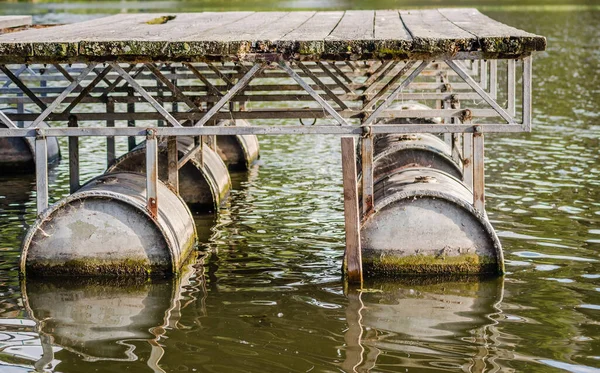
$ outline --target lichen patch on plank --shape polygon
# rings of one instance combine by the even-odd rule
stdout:
[[[165,24],[166,23],[177,18],[176,17],[175,15],[166,15],[168,16],[163,16],[152,19],[144,23],[151,25]]]

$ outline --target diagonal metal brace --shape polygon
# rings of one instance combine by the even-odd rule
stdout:
[[[313,89],[289,66],[284,61],[280,61],[279,66],[293,79],[316,101],[341,125],[345,126],[350,124],[326,101]]]
[[[427,61],[423,61],[397,88],[393,91],[383,103],[378,106],[376,110],[371,113],[365,120],[362,126],[367,126],[371,124],[381,115],[383,111],[389,107],[398,96],[402,90],[406,88],[428,65],[430,63]]]
[[[115,71],[136,91],[174,127],[182,127],[182,125],[161,105],[142,87],[136,82],[134,78],[129,75],[117,62],[110,62],[110,64]]]
[[[255,76],[258,73],[263,70],[264,66],[261,64],[255,64],[249,71],[217,102],[214,105],[202,118],[202,119],[195,124],[196,127],[204,126],[207,122],[213,118],[215,114],[239,92],[245,88]]]
[[[35,128],[51,114],[56,107],[61,104],[64,100],[73,90],[80,85],[80,84],[94,68],[95,68],[96,64],[88,64],[86,68],[81,72],[59,96],[36,118],[28,127]]]
[[[470,75],[466,72],[457,64],[451,60],[445,60],[445,63],[453,70],[474,90],[480,95],[483,100],[487,103],[505,120],[510,124],[516,124],[514,119],[480,86],[474,81]]]

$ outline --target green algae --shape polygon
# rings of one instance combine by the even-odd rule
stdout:
[[[500,274],[498,264],[495,258],[488,257],[475,254],[463,254],[456,256],[414,255],[406,256],[400,256],[388,254],[383,255],[363,256],[363,265],[364,271],[367,276],[381,276],[392,277],[400,275],[429,275],[452,274],[456,275],[461,274]]]
[[[177,17],[173,15],[169,15],[167,16],[163,16],[152,19],[144,23],[151,25],[155,25],[164,24],[176,18]]]

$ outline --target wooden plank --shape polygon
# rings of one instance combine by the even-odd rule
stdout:
[[[325,39],[325,54],[355,54],[370,53],[374,51],[374,11],[346,11],[338,24]]]
[[[220,46],[220,48],[226,48],[227,52],[232,54],[247,53],[252,49],[253,42],[257,39],[258,35],[257,30],[264,30],[270,28],[272,24],[280,22],[285,18],[289,16],[290,12],[263,12],[259,13],[254,13],[229,24],[225,27],[220,27],[214,28],[196,36],[201,39],[211,41],[212,48],[209,48],[209,54],[220,49],[215,46]]]
[[[399,11],[403,22],[410,33],[413,37],[412,50],[416,53],[423,53],[433,55],[453,55],[460,51],[470,51],[477,43],[476,37],[472,34],[462,29],[451,22],[438,11],[435,9],[430,10],[421,10]]]
[[[298,27],[281,38],[278,43],[280,52],[287,53],[298,53],[306,55],[317,54],[322,54],[325,50],[325,44],[324,40],[342,19],[344,12],[338,11],[329,11],[325,12],[318,12],[312,17]]]
[[[215,41],[201,35],[214,29],[223,30],[233,23],[253,14],[253,12],[205,12],[201,13],[191,13],[173,14],[175,18],[163,24],[148,24],[148,22],[159,17],[164,17],[169,14],[161,14],[145,15],[145,18],[125,27],[128,31],[116,36],[113,31],[100,34],[93,38],[82,41],[80,48],[81,53],[88,56],[94,56],[98,54],[117,56],[136,56],[141,55],[156,58],[179,58],[191,55],[218,54],[228,54],[228,43],[221,41]]]
[[[412,38],[401,19],[398,11],[394,10],[377,10],[375,14],[374,37],[376,40],[375,48],[378,55],[401,58],[406,56],[411,48]]]
[[[438,10],[443,16],[456,25],[464,30],[469,32],[477,37],[481,48],[484,52],[497,53],[524,53],[539,50],[544,50],[546,47],[546,38],[517,29],[492,19],[484,15],[474,8],[456,9],[443,8]],[[519,42],[515,42],[518,38]]]
[[[360,222],[358,204],[357,182],[356,159],[356,149],[354,137],[341,137],[342,170],[343,186],[346,246],[345,248],[343,270],[349,283],[362,283],[363,279],[362,266],[362,261],[360,237]]]
[[[0,35],[0,55],[29,56],[42,56],[50,57],[57,61],[71,57],[76,56],[78,52],[79,41],[92,37],[96,34],[105,30],[126,30],[128,27],[122,28],[121,26],[136,19],[143,18],[144,15],[134,14],[128,14],[124,15],[118,15],[95,19],[78,23],[39,29],[32,29],[24,31]]]
[[[0,16],[0,29],[12,28],[17,27],[24,26],[28,26],[32,24],[32,16],[26,15],[16,15],[12,16]]]

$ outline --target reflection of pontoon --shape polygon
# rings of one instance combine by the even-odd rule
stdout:
[[[346,334],[347,352],[343,368],[347,371],[367,371],[379,362],[381,350],[401,352],[406,357],[397,361],[404,367],[416,367],[429,369],[453,367],[455,371],[459,369],[466,372],[482,372],[496,366],[484,345],[496,331],[487,331],[494,323],[490,316],[499,312],[497,306],[502,299],[503,291],[503,279],[487,281],[449,281],[433,283],[429,280],[419,278],[410,283],[374,283],[369,286],[376,291],[366,293],[352,292],[348,294],[349,304],[347,311],[348,329]],[[473,349],[463,347],[467,338],[473,342]],[[432,360],[432,356],[438,356],[438,360]]]
[[[150,283],[145,280],[109,279],[91,279],[75,282],[27,279],[22,286],[24,304],[31,318],[38,323],[38,331],[42,341],[43,354],[35,364],[42,367],[54,361],[69,361],[72,355],[54,351],[52,346],[77,354],[85,361],[121,362],[141,360],[141,357],[154,372],[165,372],[157,365],[165,352],[159,342],[168,327],[177,322],[183,288],[188,285],[194,272],[190,269],[176,279],[154,280]]]

